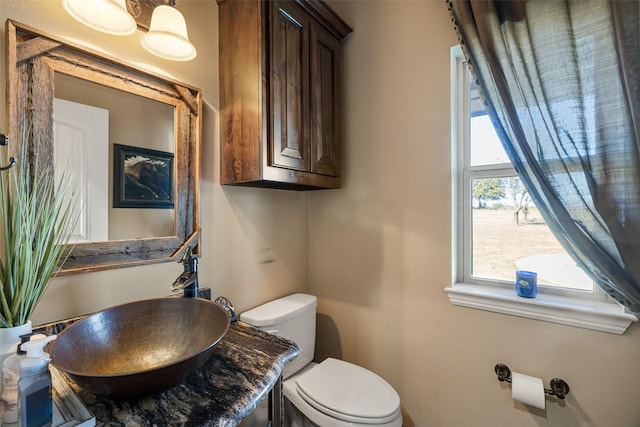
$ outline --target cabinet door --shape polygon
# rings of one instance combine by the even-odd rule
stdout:
[[[309,31],[309,18],[306,12],[293,2],[273,1],[271,12],[270,92],[271,125],[269,153],[272,165],[305,171],[310,171],[309,140]]]
[[[340,160],[337,130],[337,81],[336,83],[339,41],[323,27],[316,24],[311,24],[311,43],[310,56],[311,78],[310,132],[311,140],[311,171],[315,173],[334,176],[339,175]]]

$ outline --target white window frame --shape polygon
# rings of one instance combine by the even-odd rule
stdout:
[[[471,270],[472,232],[471,180],[475,178],[518,176],[511,164],[492,165],[487,167],[470,167],[470,152],[467,148],[470,140],[469,119],[469,75],[460,46],[453,46],[451,50],[451,124],[452,146],[452,234],[453,241],[452,266],[453,284],[445,289],[452,304],[472,308],[612,333],[623,334],[631,323],[637,321],[636,317],[625,310],[623,306],[609,297],[598,287],[592,292],[576,290],[556,289],[540,286],[537,298],[532,299],[517,297],[513,285],[504,281],[474,278]]]

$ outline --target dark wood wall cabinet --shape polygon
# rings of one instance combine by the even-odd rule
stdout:
[[[340,43],[352,30],[328,5],[321,1],[299,0],[247,1],[243,0],[219,0],[219,49],[221,156],[221,184],[303,190],[340,187],[340,144],[338,138],[339,73]]]

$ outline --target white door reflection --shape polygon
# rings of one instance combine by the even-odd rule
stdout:
[[[109,158],[109,111],[104,109],[56,98],[54,102],[54,149],[55,169],[59,171],[63,168],[70,169],[77,184],[79,217],[77,224],[70,241],[78,243],[108,241],[108,229],[109,177],[108,164],[105,160]]]

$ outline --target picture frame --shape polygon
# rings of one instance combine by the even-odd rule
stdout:
[[[157,208],[174,209],[174,153],[117,144],[113,144],[114,150],[113,208]]]

